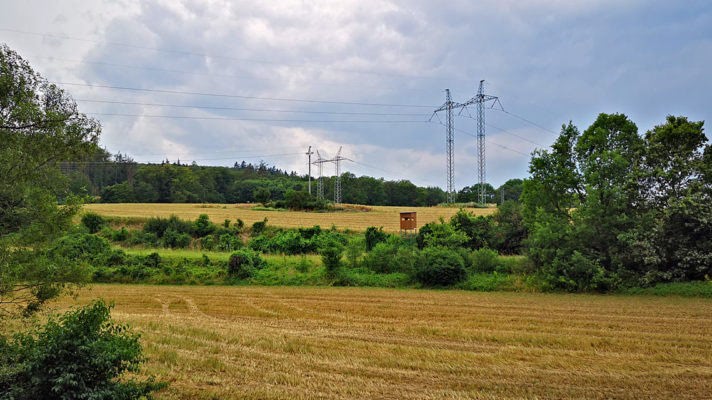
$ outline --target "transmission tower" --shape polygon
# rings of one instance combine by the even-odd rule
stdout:
[[[316,151],[317,157],[313,164],[317,165],[318,169],[317,190],[317,199],[324,199],[324,195],[323,172],[323,164],[330,161],[321,156],[318,150]]]
[[[349,159],[341,156],[342,147],[340,147],[338,151],[336,156],[332,160],[335,164],[336,175],[334,200],[335,204],[340,204],[342,200],[341,172],[341,161],[346,160],[353,161]]]
[[[308,157],[308,192],[310,196],[312,194],[311,185],[311,165],[312,167],[311,157],[314,153],[311,150],[311,146],[309,146],[306,154]]]
[[[454,187],[454,128],[453,109],[461,106],[451,100],[450,90],[445,88],[446,98],[445,103],[433,112],[434,117],[439,111],[446,111],[446,159],[447,181],[447,195],[446,199],[447,203],[454,203],[456,194]]]
[[[492,101],[492,105],[499,103],[498,97],[484,94],[484,80],[480,80],[479,86],[477,94],[472,98],[464,103],[458,105],[462,110],[468,106],[473,104],[477,106],[477,144],[478,160],[477,171],[479,187],[478,190],[478,200],[480,204],[485,204],[486,198],[486,193],[485,189],[486,177],[485,150],[485,103]]]

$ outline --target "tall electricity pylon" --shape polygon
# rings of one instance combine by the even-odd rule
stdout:
[[[334,159],[331,160],[335,163],[336,176],[335,187],[334,200],[335,204],[340,204],[342,200],[341,172],[340,162],[344,160],[353,161],[349,159],[341,156],[342,147],[340,147]]]
[[[498,97],[484,94],[484,80],[480,80],[479,86],[477,94],[473,98],[457,106],[463,109],[474,104],[477,106],[477,144],[478,160],[477,171],[479,187],[478,190],[478,199],[480,204],[485,204],[486,200],[486,195],[485,186],[486,180],[485,145],[485,102],[493,101],[492,106],[500,101]]]
[[[312,194],[311,185],[311,165],[312,167],[311,156],[315,153],[311,151],[311,146],[309,146],[306,154],[308,157],[308,192],[310,196]]]
[[[318,150],[316,152],[317,158],[312,164],[317,165],[318,169],[317,192],[317,199],[324,199],[323,171],[323,163],[331,161],[326,159],[321,156]]]
[[[461,105],[452,101],[449,89],[445,89],[446,97],[446,102],[432,113],[434,117],[439,111],[446,111],[446,157],[447,185],[446,198],[447,203],[454,203],[455,201],[456,193],[454,187],[454,132],[453,109],[456,108],[461,107]]]

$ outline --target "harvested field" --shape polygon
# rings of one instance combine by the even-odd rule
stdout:
[[[709,398],[712,391],[712,301],[704,299],[542,294],[340,288],[186,287],[121,285],[97,285],[82,291],[78,299],[63,298],[61,308],[97,297],[115,301],[114,319],[129,323],[142,334],[149,361],[144,368],[171,385],[157,396],[163,399],[342,399],[587,398],[694,399]]]
[[[201,214],[208,214],[211,220],[216,223],[222,223],[226,218],[235,221],[239,218],[249,225],[268,217],[268,224],[281,227],[301,227],[317,225],[328,228],[334,225],[340,229],[349,229],[361,232],[370,226],[383,226],[385,231],[392,232],[399,232],[399,213],[403,211],[417,211],[418,227],[426,223],[436,221],[441,217],[448,219],[457,212],[459,208],[434,207],[359,206],[352,206],[346,205],[347,211],[329,212],[309,212],[253,210],[254,205],[248,204],[164,204],[121,203],[123,204],[88,204],[83,208],[106,216],[129,217],[167,217],[174,214],[181,218],[194,220]],[[488,215],[495,212],[497,208],[466,208],[475,215]]]

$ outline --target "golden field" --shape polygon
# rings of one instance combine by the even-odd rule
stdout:
[[[239,218],[249,225],[267,218],[269,225],[291,228],[318,225],[326,229],[334,225],[339,229],[349,229],[361,232],[370,226],[382,227],[389,232],[398,232],[400,228],[399,212],[416,211],[419,227],[426,223],[436,221],[441,217],[448,219],[457,212],[459,208],[435,207],[362,206],[345,205],[346,211],[328,212],[308,212],[286,211],[254,210],[254,204],[204,204],[123,203],[119,204],[88,204],[84,206],[84,211],[92,211],[105,216],[126,217],[167,217],[174,214],[183,219],[195,220],[200,214],[207,214],[214,223],[222,223],[226,218],[234,222]],[[488,215],[495,212],[497,208],[467,208],[466,210],[476,215]]]
[[[161,399],[526,399],[543,398],[699,399],[712,397],[712,300],[698,299],[578,295],[341,288],[244,287],[185,287],[130,285],[96,285],[80,292],[78,299],[62,298],[59,309],[86,302],[99,296],[115,302],[114,319],[129,324],[141,334],[148,361],[144,370],[171,385],[157,395]]]

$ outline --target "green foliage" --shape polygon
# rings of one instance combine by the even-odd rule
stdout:
[[[344,268],[338,271],[335,284],[341,286],[374,287],[403,288],[408,286],[412,280],[409,274],[399,272],[386,274],[378,273],[366,268]]]
[[[72,234],[62,237],[56,241],[50,249],[50,254],[55,257],[76,262],[85,261],[92,262],[103,261],[110,252],[111,248],[107,240],[98,236],[90,234]]]
[[[529,231],[528,251],[535,265],[552,287],[570,290],[608,290],[622,283],[629,285],[647,285],[662,281],[701,279],[712,270],[710,235],[712,231],[712,203],[706,179],[704,154],[710,151],[700,122],[690,122],[684,117],[668,117],[666,123],[655,128],[640,137],[634,124],[622,114],[601,114],[587,130],[580,134],[573,125],[564,126],[560,136],[550,151],[536,151],[531,163],[532,178],[524,183],[522,215]]]
[[[481,272],[494,272],[500,264],[499,261],[499,257],[498,253],[494,250],[486,248],[482,248],[473,251],[471,255],[472,259],[472,267],[474,271]]]
[[[216,229],[215,225],[209,220],[209,216],[206,214],[200,214],[199,216],[193,224],[192,230],[195,236],[199,238],[212,234]],[[229,225],[229,219],[228,222]]]
[[[521,209],[521,204],[513,201],[506,201],[500,205],[497,211],[492,217],[494,225],[492,228],[491,243],[492,248],[496,249],[503,254],[521,254],[525,240],[528,234],[524,221]]]
[[[251,234],[253,237],[262,234],[266,227],[268,222],[267,218],[264,218],[264,220],[253,223],[251,231]]]
[[[264,206],[270,199],[272,194],[269,188],[264,187],[260,187],[256,189],[255,189],[253,193],[253,196],[255,200],[256,201],[263,204]]]
[[[351,237],[346,245],[345,254],[348,261],[349,261],[350,267],[355,268],[359,267],[359,261],[361,257],[364,252],[364,244],[365,240],[360,237]]]
[[[266,264],[264,260],[260,257],[259,253],[253,251],[249,249],[241,249],[231,254],[229,259],[227,268],[228,276],[239,279],[246,279],[252,276],[256,270],[263,268]]]
[[[28,248],[39,252],[67,230],[80,205],[79,198],[71,195],[69,181],[60,172],[59,165],[61,161],[79,160],[96,150],[100,131],[98,122],[80,113],[74,101],[61,89],[35,73],[27,62],[5,45],[0,45],[0,134],[2,138],[0,148],[0,306],[18,304],[40,304],[50,297],[59,293],[62,286],[82,277],[80,266],[71,263],[60,269],[52,262],[37,261],[45,265],[33,265],[19,261],[17,257],[25,257]]]
[[[674,296],[687,297],[693,297],[712,298],[712,281],[708,280],[703,281],[681,282],[659,283],[649,287],[634,287],[621,290],[620,293],[632,295]]]
[[[89,233],[93,234],[99,232],[106,224],[105,219],[100,215],[92,212],[88,212],[83,215],[81,219],[81,223],[89,230]]]
[[[472,249],[478,249],[484,247],[488,247],[492,245],[494,240],[494,227],[491,216],[475,216],[471,213],[461,209],[450,219],[450,225],[456,230],[466,235],[465,245]]]
[[[465,264],[463,258],[455,251],[451,249],[443,247],[426,247],[419,255],[416,265],[416,272],[415,276],[416,280],[425,286],[433,287],[454,285],[462,281],[466,278]]]
[[[379,243],[369,252],[364,256],[362,264],[365,267],[377,273],[393,273],[398,272],[412,274],[417,255],[416,250],[401,239],[395,236],[391,236],[386,242]]]
[[[452,224],[445,223],[442,219],[439,224],[434,223],[426,224],[425,228],[420,230],[418,242],[424,247],[445,247],[454,249],[461,247],[468,242],[468,238],[466,234],[461,231],[456,229]]]
[[[328,235],[322,235],[320,241],[318,250],[322,260],[322,262],[326,269],[327,276],[332,277],[336,276],[337,271],[341,265],[341,260],[344,250],[344,245],[343,240],[341,240],[335,235],[332,234]]]
[[[388,235],[384,232],[382,227],[377,228],[375,227],[367,227],[364,234],[365,240],[366,251],[370,251],[379,243],[387,241]]]
[[[113,323],[110,319],[110,307],[101,301],[97,301],[87,306],[67,313],[57,319],[50,319],[45,326],[28,333],[18,335],[10,341],[0,340],[0,399],[113,399],[137,399],[149,397],[150,393],[164,386],[153,381],[138,381],[121,376],[128,372],[136,372],[143,361],[139,335],[131,333],[126,326]]]

